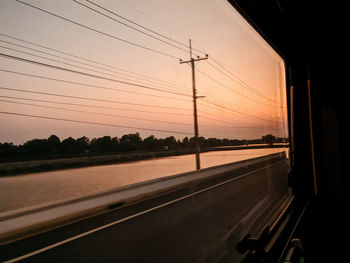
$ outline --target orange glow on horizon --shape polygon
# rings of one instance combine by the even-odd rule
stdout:
[[[5,124],[0,132],[0,142],[6,141],[20,143],[33,138],[46,138],[53,133],[62,138],[87,136],[91,138],[105,135],[120,136],[124,134],[139,132],[143,138],[153,134],[159,138],[173,135],[177,138],[184,138],[185,134],[172,134],[168,131],[188,133],[188,137],[193,136],[193,110],[191,72],[190,67],[180,64],[177,58],[188,59],[188,48],[170,40],[175,39],[181,43],[188,43],[188,37],[193,40],[194,56],[209,53],[209,60],[196,62],[196,80],[198,95],[206,97],[198,100],[199,130],[200,136],[224,138],[258,138],[270,132],[278,137],[288,137],[288,130],[285,82],[285,68],[283,60],[251,26],[225,1],[160,1],[154,0],[127,4],[100,0],[101,4],[160,34],[155,37],[162,38],[163,42],[131,29],[81,7],[73,2],[63,2],[59,5],[46,1],[32,1],[35,5],[115,37],[113,38],[91,31],[15,2],[0,2],[0,52],[38,62],[85,73],[80,74],[0,56],[0,109],[4,111],[71,120],[111,124],[115,127],[25,117],[0,114],[0,123]],[[116,37],[174,56],[176,59],[120,41]],[[146,129],[129,129],[116,126],[127,126]],[[180,48],[165,44],[169,41]],[[141,15],[141,11],[152,16]],[[170,39],[165,39],[160,35],[166,35]]]

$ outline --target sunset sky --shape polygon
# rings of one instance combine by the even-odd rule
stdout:
[[[283,60],[266,42],[239,14],[230,4],[223,0],[105,0],[77,1],[106,15],[99,14],[71,0],[50,1],[40,0],[1,0],[0,5],[0,53],[5,55],[0,56],[0,142],[13,142],[17,145],[34,138],[48,138],[52,133],[63,139],[71,136],[75,138],[86,136],[90,138],[107,135],[120,137],[125,134],[139,132],[142,138],[152,135],[163,138],[172,135],[180,139],[193,136],[193,112],[191,70],[189,65],[179,63],[179,59],[189,60],[188,41],[192,39],[194,57],[209,55],[209,59],[196,62],[196,80],[198,95],[206,97],[198,99],[199,135],[206,137],[248,139],[258,138],[270,132],[278,137],[288,137],[285,86],[285,70]],[[46,64],[84,73],[80,74],[42,65]],[[28,63],[28,60],[43,63]],[[14,59],[7,56],[17,57],[23,60]],[[97,5],[114,13],[101,9]]]

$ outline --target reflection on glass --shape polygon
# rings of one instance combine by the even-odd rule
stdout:
[[[201,169],[284,151],[288,141],[288,135],[284,61],[226,1],[153,1],[145,2],[121,1],[63,1],[58,4],[51,1],[4,1],[0,3],[0,143],[0,193],[1,212],[52,201],[74,198],[138,182],[195,170],[195,149],[192,78],[191,64],[178,62],[209,57],[195,62],[195,75]],[[192,55],[189,48],[188,39],[192,39]]]

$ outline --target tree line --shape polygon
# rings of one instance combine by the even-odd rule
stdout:
[[[39,156],[48,157],[57,157],[71,155],[110,153],[137,151],[150,151],[173,150],[187,150],[194,149],[195,141],[194,137],[190,138],[186,137],[181,140],[177,139],[173,136],[162,138],[157,138],[153,135],[142,140],[139,133],[125,134],[121,137],[102,136],[104,137],[90,139],[85,136],[75,139],[71,137],[61,140],[57,135],[52,135],[46,139],[33,139],[26,142],[21,145],[15,145],[12,143],[0,143],[0,157],[30,157],[34,159]],[[271,146],[273,142],[283,142],[283,139],[274,136],[270,134],[264,136],[260,139],[250,140],[226,139],[209,138],[199,137],[199,142],[201,149],[223,146],[236,146],[250,144],[269,143]]]

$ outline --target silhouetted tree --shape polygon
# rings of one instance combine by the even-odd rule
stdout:
[[[205,145],[205,141],[206,141],[205,137],[201,136],[197,139],[199,140],[199,145],[201,148]]]
[[[213,147],[220,146],[220,141],[218,139],[214,138],[209,138],[205,140],[204,145],[206,147]]]
[[[69,137],[65,139],[61,142],[61,153],[66,154],[75,154],[79,153],[79,148],[77,142],[74,138],[70,137]]]
[[[177,142],[174,136],[168,136],[170,137],[165,138],[163,142],[163,145],[161,146],[167,146],[169,150],[172,150],[177,148]]]
[[[59,138],[55,135],[51,135],[47,140],[47,144],[48,150],[47,154],[58,154],[60,150],[61,142]]]
[[[12,143],[7,143],[7,142],[5,143],[0,143],[0,156],[2,157],[15,156],[17,152],[17,146]]]
[[[190,149],[194,149],[195,145],[195,137],[191,137],[189,140],[188,144]]]
[[[104,137],[97,138],[93,138],[90,143],[90,148],[92,152],[104,153],[109,152],[117,151],[119,147],[118,142],[118,138],[116,137],[115,136],[112,140],[111,136],[102,136]]]
[[[189,139],[186,135],[186,137],[184,137],[181,143],[181,147],[184,149],[190,148],[189,147]]]
[[[89,148],[89,138],[86,137],[86,136],[82,136],[84,137],[81,137],[76,140],[77,144],[77,148],[79,149],[79,153],[87,153]]]
[[[276,137],[271,134],[266,134],[268,135],[262,136],[262,141],[270,145],[271,146],[272,146],[274,141],[276,141]]]
[[[21,148],[23,155],[47,155],[48,151],[47,139],[34,139],[32,140],[30,140],[23,144],[23,147]]]
[[[105,136],[98,138],[94,138],[90,140],[85,136],[81,137],[76,140],[70,136],[61,142],[59,137],[55,135],[51,135],[48,139],[37,139],[29,140],[22,145],[17,146],[12,143],[0,143],[0,157],[25,157],[25,159],[34,159],[38,156],[54,156],[59,153],[63,155],[72,154],[80,154],[89,152],[98,153],[109,153],[123,151],[148,150],[153,150],[157,151],[166,149],[170,150],[185,149],[194,149],[195,143],[195,137],[185,137],[181,140],[177,139],[173,136],[169,136],[165,138],[157,138],[152,135],[142,140],[139,133],[125,134],[120,139],[117,137]],[[271,134],[267,134],[260,139],[244,140],[232,139],[222,138],[224,139],[199,137],[199,144],[202,149],[221,146],[233,146],[249,144],[256,144],[265,143],[272,145],[276,142],[283,142],[285,138],[277,138]]]
[[[159,144],[158,139],[153,135],[152,135],[148,137],[143,140],[142,144],[142,148],[146,150],[155,150],[159,148],[160,147]]]
[[[139,134],[140,133],[137,133],[133,134],[123,135],[120,140],[120,144],[121,150],[127,151],[136,150],[140,149],[142,144],[142,139]]]

